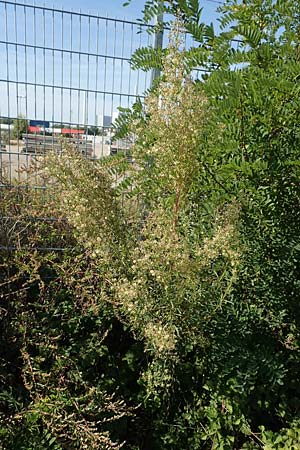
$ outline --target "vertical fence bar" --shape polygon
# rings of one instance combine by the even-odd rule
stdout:
[[[46,110],[46,90],[45,69],[45,32],[46,34],[45,25],[45,11],[43,8],[42,13],[41,25],[42,31],[42,41],[41,39],[42,45],[42,57],[40,62],[41,64],[41,70],[43,75],[42,82],[43,88],[42,86],[43,98],[42,112],[41,114],[44,123],[43,128],[43,156],[45,159],[46,153],[46,131],[45,127],[46,113],[45,108]]]
[[[36,33],[37,35],[36,22],[36,13],[35,0],[34,2],[34,6],[33,10],[34,18],[34,26],[33,24],[34,32],[34,81],[35,79],[34,88],[34,119],[37,120],[37,38]],[[35,153],[36,156],[38,153],[37,139],[35,139],[34,147]],[[37,176],[35,173],[35,185],[37,185]],[[34,133],[35,135],[36,138],[37,131],[36,129]]]
[[[33,13],[34,15],[34,81],[35,79],[34,86],[34,119],[37,119],[37,61],[36,50],[37,45],[36,36],[36,14],[35,1],[34,3]]]
[[[88,154],[88,137],[89,129],[88,125],[90,124],[89,117],[89,100],[90,78],[90,55],[91,33],[91,18],[89,15],[88,22],[88,43],[87,70],[87,92],[85,100],[85,104],[84,108],[86,117],[85,118],[84,124],[86,128],[85,135],[85,155],[87,158]]]
[[[128,86],[128,90],[127,103],[127,107],[128,109],[130,105],[129,103],[130,99],[131,87],[131,83],[132,69],[130,63],[129,65],[129,69]],[[132,23],[131,25],[130,42],[130,55],[134,54],[133,53],[133,37],[134,27]]]
[[[106,17],[105,26],[105,42],[104,49],[105,47],[104,56],[104,75],[103,92],[102,99],[103,97],[102,114],[102,155],[100,156],[103,156],[104,152],[104,141],[105,143],[104,137],[106,134],[106,130],[104,121],[105,115],[106,91],[107,71],[107,58],[108,38],[108,20]]]
[[[22,96],[19,95],[19,80],[18,59],[18,33],[17,18],[16,3],[14,6],[14,16],[15,36],[15,40],[16,44],[15,49],[16,74],[16,116],[18,121],[19,116],[21,116],[21,112],[19,109],[19,98],[22,99]],[[20,181],[20,150],[19,141],[18,139],[17,150],[17,171],[16,169],[18,184]],[[21,100],[20,103],[22,103]]]
[[[95,126],[95,130],[97,130],[97,136],[95,132],[94,141],[94,158],[97,158],[101,154],[97,155],[96,150],[96,139],[99,143],[99,125],[98,98],[98,79],[99,73],[98,69],[99,63],[99,17],[97,17],[96,38],[96,57],[95,61],[96,65],[95,70]]]
[[[155,24],[154,22],[155,28],[153,43],[153,48],[156,49],[162,49],[163,43],[163,14],[161,11],[155,18]],[[151,87],[153,84],[155,79],[159,77],[160,75],[160,70],[156,68],[152,69],[151,76]],[[163,2],[159,1],[159,5],[162,11]]]
[[[9,119],[10,117],[10,81],[9,60],[9,54],[8,33],[8,18],[7,9],[7,5],[5,2],[5,26],[6,48],[6,62],[7,84],[7,113]],[[9,138],[9,167],[7,173],[7,177],[9,181],[10,185],[12,181],[11,176],[11,142],[10,144],[11,138],[11,129],[9,126],[8,140]]]
[[[64,46],[64,14],[62,10],[61,15],[61,61],[61,91],[60,89],[61,95],[61,128],[63,128],[63,95],[64,75],[64,50],[63,52]]]
[[[55,33],[55,15],[54,10],[53,8],[51,17],[52,19],[52,69],[52,87],[51,91],[52,95],[52,148],[54,148],[54,137],[55,117],[55,91],[54,87],[55,83],[55,54],[54,50],[55,44],[55,37],[54,39]]]
[[[80,119],[80,100],[81,90],[80,92],[81,86],[81,27],[82,23],[81,22],[81,14],[79,17],[79,56],[78,61],[79,59],[78,66],[78,88],[79,86],[78,93],[78,127],[79,129]]]
[[[115,20],[114,25],[114,34],[113,53],[113,59],[112,78],[112,88],[111,101],[111,105],[110,112],[111,110],[110,117],[110,122],[112,121],[114,104],[114,95],[115,81],[115,77],[116,57],[116,49],[117,29],[117,24]],[[111,135],[110,137],[110,152],[111,150]],[[111,129],[111,122],[110,124],[110,131]]]
[[[125,24],[123,21],[122,28],[122,42],[121,55],[121,59],[120,78],[120,86],[119,90],[120,94],[119,99],[120,106],[122,105],[122,101],[123,83],[123,74],[124,58],[124,54],[125,36]]]
[[[70,85],[69,96],[70,114],[70,123],[72,123],[72,95],[73,67],[73,13],[71,13],[70,18],[70,63]]]
[[[135,93],[134,92],[136,99],[139,93],[139,87],[140,75],[140,71],[138,71],[137,74],[137,78],[136,82]],[[139,47],[143,46],[142,45],[142,34],[140,29],[139,33],[140,31],[139,43]]]
[[[29,118],[28,109],[28,60],[27,55],[28,57],[27,50],[27,25],[26,12],[26,8],[24,5],[24,33],[25,53],[25,111],[25,115],[27,122]],[[26,154],[26,167],[28,167],[29,158],[28,153],[28,141],[26,141],[26,146],[25,150]],[[26,173],[26,180],[28,184],[28,182],[29,176],[27,172]]]

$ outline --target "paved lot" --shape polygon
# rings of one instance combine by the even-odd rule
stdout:
[[[19,181],[18,182],[29,180],[28,173],[28,169],[33,165],[36,160],[37,155],[24,153],[22,152],[23,144],[20,140],[19,145],[6,145],[6,151],[0,151],[0,171],[1,179],[5,179],[11,182]],[[93,149],[93,156],[97,159],[110,154],[110,149],[109,145],[98,143],[96,143]]]
[[[27,179],[28,175],[27,176],[26,171],[30,166],[34,159],[32,155],[25,154],[21,153],[21,146],[15,145],[9,145],[11,146],[6,146],[7,150],[0,153],[0,169],[1,177],[10,181],[23,181]]]

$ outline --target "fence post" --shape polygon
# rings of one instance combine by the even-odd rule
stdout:
[[[155,30],[153,42],[153,48],[156,49],[162,49],[163,43],[163,14],[162,10],[163,4],[163,0],[159,0],[158,3],[158,13],[155,18],[154,23],[156,29]],[[158,68],[154,68],[151,72],[151,87],[153,84],[155,79],[159,77],[160,75],[160,71]]]

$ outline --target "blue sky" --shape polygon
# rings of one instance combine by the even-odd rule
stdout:
[[[118,18],[137,19],[140,15],[145,3],[145,0],[132,0],[129,6],[125,7],[122,6],[125,0],[63,0],[63,2],[53,2],[46,0],[44,3],[48,5],[62,6],[66,9],[80,9],[84,11],[90,10],[92,12],[96,12],[102,15],[107,15]],[[209,0],[202,0],[202,4],[204,8],[203,15],[203,19],[206,21],[215,21],[216,16],[215,11],[217,4],[216,2]]]
[[[59,8],[63,8],[67,10],[81,10],[81,12],[87,12],[96,13],[100,15],[108,16],[116,18],[124,18],[130,20],[135,20],[141,16],[141,12],[145,4],[145,0],[132,0],[129,6],[123,7],[124,0],[64,0],[62,1],[36,0],[35,4],[39,5],[54,6]],[[218,0],[203,0],[201,3],[203,7],[203,20],[206,22],[216,22],[217,15],[215,11],[218,5]],[[34,3],[29,0],[26,3]]]
[[[124,2],[123,0],[65,0],[62,2],[55,2],[55,5],[62,6],[66,9],[79,9],[87,11],[96,12],[102,15],[106,15],[114,17],[121,18],[135,19],[140,16],[140,12],[143,8],[144,4],[144,0],[132,0],[131,4],[127,7],[122,6]],[[45,4],[52,3],[46,0]]]

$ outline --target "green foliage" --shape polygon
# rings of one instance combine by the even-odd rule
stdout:
[[[0,436],[1,448],[7,450],[24,449],[45,449],[50,450],[86,448],[105,449],[120,448],[132,409],[124,402],[133,395],[128,395],[128,375],[134,371],[127,361],[126,356],[130,347],[132,358],[138,358],[139,350],[130,345],[132,338],[114,317],[112,307],[102,304],[99,300],[104,283],[101,274],[88,253],[83,253],[71,229],[55,207],[55,191],[51,195],[52,199],[45,203],[45,198],[33,192],[23,193],[18,188],[14,190],[8,189],[2,204],[1,244],[8,246],[7,252],[1,252],[1,353]],[[52,252],[40,253],[33,248],[43,246],[63,247],[65,252]],[[51,220],[51,214],[56,214],[56,221]],[[19,248],[14,253],[10,246]],[[116,354],[114,348],[119,348]]]
[[[223,31],[216,37],[213,28],[202,25],[198,1],[164,2],[169,13],[180,10],[180,21],[175,21],[168,48],[158,55],[142,50],[133,63],[145,69],[160,61],[163,74],[142,104],[139,100],[131,109],[123,110],[116,124],[116,139],[128,136],[132,143],[132,165],[124,157],[108,158],[98,163],[84,160],[71,149],[47,159],[45,176],[54,184],[52,203],[47,204],[48,212],[55,210],[64,222],[50,227],[38,222],[24,229],[26,219],[23,208],[16,210],[16,223],[13,228],[3,221],[1,238],[6,245],[14,243],[20,250],[2,259],[2,270],[10,282],[4,282],[3,364],[0,435],[7,448],[56,448],[119,448],[125,440],[125,448],[144,449],[262,450],[299,448],[300,375],[299,348],[300,187],[299,182],[299,1],[252,0],[246,3],[230,0],[221,9]],[[61,255],[33,252],[40,242],[53,242],[69,249]],[[203,82],[194,82],[189,73],[196,63],[211,70]],[[187,50],[182,49],[181,34],[186,31],[196,38],[197,47]],[[158,12],[158,1],[148,1],[145,8],[147,20]],[[30,215],[36,216],[41,203],[32,193]],[[13,193],[9,190],[5,202],[9,211]],[[238,48],[233,48],[231,39],[240,39]]]
[[[197,315],[198,331],[204,338],[202,344],[184,344],[190,349],[189,358],[177,363],[177,368],[171,377],[174,392],[168,400],[176,414],[159,415],[156,424],[160,448],[290,448],[300,446],[293,419],[299,414],[299,390],[298,337],[299,317],[296,306],[299,260],[295,246],[299,239],[299,172],[297,162],[299,155],[298,49],[299,39],[298,2],[249,2],[245,5],[233,1],[224,7],[222,21],[226,30],[218,37],[207,35],[202,45],[185,53],[187,67],[198,65],[214,69],[200,88],[208,98],[207,119],[197,131],[199,138],[199,162],[198,177],[189,196],[192,212],[183,222],[188,224],[190,239],[199,246],[199,237],[210,233],[217,211],[224,211],[224,206],[234,201],[239,205],[238,225],[240,254],[236,277],[233,281],[228,301],[222,302],[211,320],[203,312]],[[233,51],[230,41],[233,37],[241,40],[239,48]],[[192,19],[186,30],[192,34],[199,28]],[[219,278],[227,275],[219,272],[215,261],[213,266]],[[180,315],[189,325],[192,337],[192,320]],[[227,403],[232,405],[235,416],[224,407]],[[210,296],[204,295],[209,302],[215,297],[217,290]],[[189,383],[185,383],[186,370],[190,376]],[[205,292],[205,283],[200,282],[201,290]],[[181,294],[185,284],[180,280]],[[177,273],[184,273],[183,269],[177,269]],[[187,14],[184,6],[181,15]],[[206,318],[204,324],[198,317]],[[174,294],[168,305],[174,302]]]
[[[134,120],[139,122],[143,119],[144,115],[144,110],[143,105],[139,97],[133,105],[132,108],[125,108],[119,107],[120,114],[119,115],[113,124],[114,128],[114,140],[121,139],[128,137],[130,131],[129,126]]]
[[[138,68],[147,71],[154,68],[160,70],[162,67],[162,61],[164,50],[160,49],[155,50],[151,47],[142,47],[137,49],[133,55],[131,61],[131,65],[134,70]]]
[[[13,129],[11,135],[13,139],[21,139],[23,134],[23,133],[27,133],[28,126],[28,122],[24,117],[20,115],[17,119],[13,120],[12,125],[13,125]]]
[[[299,448],[300,436],[299,422],[292,422],[290,428],[286,429],[282,429],[280,433],[275,433],[271,431],[266,431],[262,426],[262,437],[265,444],[264,446],[264,450],[279,450],[277,449],[286,450],[290,449],[295,450]]]

